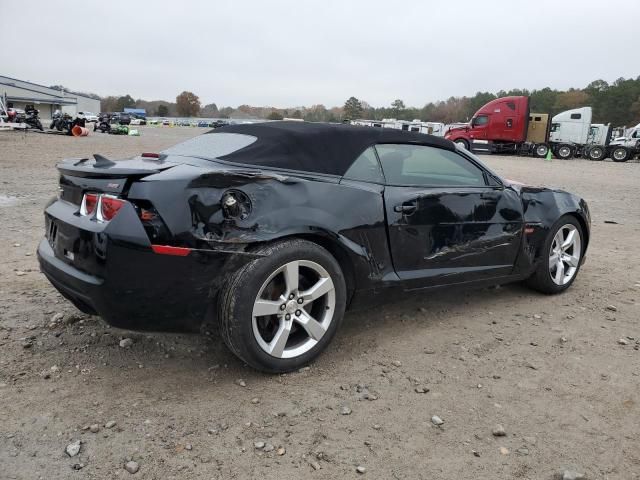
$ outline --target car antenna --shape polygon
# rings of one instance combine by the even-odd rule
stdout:
[[[104,168],[109,167],[115,165],[115,162],[112,161],[103,156],[98,154],[94,154],[95,162],[94,167],[100,168]]]

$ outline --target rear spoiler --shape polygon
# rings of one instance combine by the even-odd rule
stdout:
[[[129,161],[117,162],[109,159],[101,155],[95,154],[93,162],[86,158],[65,160],[55,166],[63,174],[77,177],[92,178],[118,178],[135,176],[140,177],[151,175],[171,167],[175,165],[170,163],[165,165],[164,161],[167,155],[161,155],[157,158],[140,160],[141,161]],[[122,166],[118,166],[119,162]]]

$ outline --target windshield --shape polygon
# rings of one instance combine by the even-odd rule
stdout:
[[[257,139],[257,137],[249,135],[233,133],[212,133],[198,136],[184,142],[171,147],[161,152],[168,155],[190,156],[208,159],[213,159],[227,155],[253,144]]]

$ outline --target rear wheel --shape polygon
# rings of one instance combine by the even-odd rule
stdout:
[[[604,159],[605,157],[606,151],[604,147],[599,145],[594,145],[596,146],[591,146],[587,151],[585,156],[591,160],[596,161],[600,161]]]
[[[628,149],[626,147],[620,146],[613,148],[613,149],[611,153],[611,157],[613,161],[618,162],[626,162],[629,158],[630,154]]]
[[[547,154],[549,150],[549,147],[545,144],[536,144],[534,148],[534,152],[535,156],[541,158],[546,157]]]
[[[529,286],[543,293],[552,294],[563,292],[572,284],[578,273],[585,245],[582,227],[576,218],[572,216],[565,215],[558,220],[551,229],[542,251],[545,252],[541,257],[537,268],[533,275],[526,281]]]
[[[251,366],[259,370],[275,373],[286,372],[300,368],[318,356],[326,347],[336,332],[343,317],[346,301],[346,288],[340,265],[328,251],[314,243],[299,239],[293,239],[263,247],[255,252],[264,255],[241,268],[232,275],[220,296],[219,307],[220,329],[224,342],[234,354]]]
[[[559,159],[566,160],[567,160],[573,157],[574,153],[574,152],[573,148],[569,145],[565,144],[562,144],[557,147],[555,151],[556,155]]]
[[[458,139],[454,141],[454,143],[466,149],[467,150],[469,150],[469,143],[467,140],[463,139]]]

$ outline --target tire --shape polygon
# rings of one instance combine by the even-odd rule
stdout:
[[[629,160],[630,154],[629,149],[623,146],[620,146],[612,148],[611,153],[611,159],[615,162],[625,162]]]
[[[570,145],[564,144],[560,144],[562,145],[557,146],[555,150],[556,157],[562,160],[566,160],[571,159],[574,155],[574,150]]]
[[[535,272],[526,281],[528,286],[542,293],[549,294],[555,294],[563,292],[571,286],[578,274],[586,244],[583,230],[578,220],[570,215],[564,215],[554,223],[544,244],[542,250],[541,258]],[[557,261],[551,260],[555,254],[558,259],[556,238],[559,234],[561,229],[564,240],[570,231],[574,232],[574,239],[577,234],[577,248],[575,244],[565,250],[561,248],[561,255],[558,260],[569,256],[570,261]],[[563,263],[562,270],[558,275],[559,263]]]
[[[605,158],[606,152],[605,147],[598,145],[590,146],[585,155],[589,160],[596,161],[601,161]]]
[[[454,143],[466,149],[467,150],[469,150],[469,143],[467,140],[463,139],[458,139],[454,141]]]
[[[534,147],[534,153],[535,157],[542,158],[546,157],[547,153],[548,153],[549,149],[548,145],[544,144],[536,144]]]
[[[271,373],[281,373],[299,369],[317,357],[327,346],[335,334],[342,320],[346,304],[346,287],[341,268],[336,259],[326,250],[317,244],[301,239],[291,239],[264,246],[254,252],[265,255],[250,262],[233,273],[218,296],[218,307],[221,336],[229,349],[239,358],[255,369]],[[332,288],[307,303],[312,294],[301,295],[319,286],[320,292]],[[298,289],[288,278],[294,279],[300,282]],[[303,326],[303,319],[308,323],[308,327]],[[286,272],[292,272],[287,278]]]

